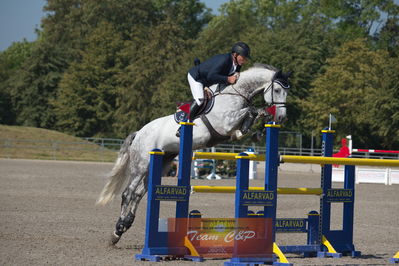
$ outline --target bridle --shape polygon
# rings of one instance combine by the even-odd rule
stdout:
[[[286,102],[278,102],[274,101],[274,83],[275,83],[279,84],[282,88],[288,90],[290,87],[290,83],[289,85],[288,81],[277,79],[273,79],[269,86],[264,88],[263,90],[263,94],[265,94],[269,91],[271,90],[271,103],[269,103],[269,106],[278,105],[280,105],[277,107],[286,107]]]

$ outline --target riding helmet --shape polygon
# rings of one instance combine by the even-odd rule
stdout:
[[[238,42],[234,44],[232,48],[232,53],[236,53],[247,58],[251,59],[250,54],[250,49],[248,45],[246,43],[242,42]]]

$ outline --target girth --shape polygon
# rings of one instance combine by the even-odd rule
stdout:
[[[208,147],[212,147],[221,141],[227,140],[231,137],[227,136],[224,136],[218,133],[213,127],[206,116],[204,115],[199,116],[209,131],[211,136],[210,140],[206,143],[207,148]]]

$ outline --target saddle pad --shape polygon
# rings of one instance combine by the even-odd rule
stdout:
[[[195,116],[193,120],[193,121],[199,117],[203,114],[208,114],[212,109],[214,105],[215,99],[213,91],[209,90],[205,90],[205,101],[202,108],[199,111]],[[174,118],[176,123],[178,124],[181,122],[187,121],[188,119],[188,114],[180,109],[176,109],[178,110],[174,113]],[[191,104],[194,100],[189,103]]]

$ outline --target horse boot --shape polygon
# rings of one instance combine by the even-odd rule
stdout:
[[[189,122],[192,122],[197,114],[198,114],[198,112],[201,108],[202,104],[204,100],[203,99],[199,99],[199,100],[201,104],[199,106],[195,100],[191,103],[190,108],[190,112],[188,116],[189,118]],[[180,137],[180,135],[181,127],[179,127],[176,133],[176,137]]]
[[[120,239],[123,233],[127,231],[131,226],[135,218],[135,217],[129,210],[129,212],[123,219],[120,217],[117,222],[116,225],[115,231],[114,232],[111,236],[110,242],[110,245],[115,245]]]
[[[257,115],[257,113],[253,111],[250,111],[247,117],[244,121],[241,128],[241,132],[245,135],[249,130],[250,128],[253,124]]]

